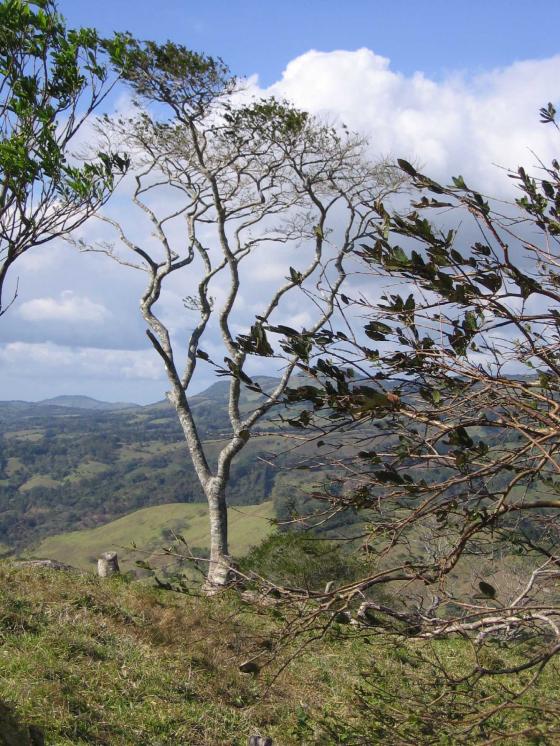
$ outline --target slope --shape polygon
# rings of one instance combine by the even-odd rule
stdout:
[[[205,551],[208,547],[208,528],[207,505],[198,503],[174,503],[141,509],[111,522],[92,529],[65,533],[48,537],[32,550],[32,556],[53,559],[84,569],[93,569],[97,557],[104,551],[114,550],[118,552],[121,568],[126,571],[133,568],[136,560],[147,560],[156,566],[168,558],[161,554],[161,549],[172,537],[172,533],[181,534],[191,549]],[[274,516],[273,504],[269,502],[229,509],[230,550],[234,556],[241,556],[268,535],[273,529],[270,521]]]

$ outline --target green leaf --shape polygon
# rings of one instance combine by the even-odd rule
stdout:
[[[289,272],[290,274],[289,279],[295,284],[301,285],[302,281],[303,281],[303,277],[302,273],[290,266],[289,268]]]
[[[556,114],[556,110],[553,104],[550,101],[547,106],[540,109],[539,111],[541,118],[541,123],[554,123]]]
[[[367,324],[364,328],[364,332],[369,338],[378,341],[382,341],[386,339],[386,335],[391,333],[392,331],[391,327],[381,322],[373,321]]]
[[[407,161],[399,158],[397,161],[399,167],[409,175],[413,177],[417,176],[418,174],[417,170]]]

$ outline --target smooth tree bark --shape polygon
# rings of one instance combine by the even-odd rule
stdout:
[[[119,236],[115,243],[80,244],[83,249],[103,252],[122,263],[145,271],[147,283],[140,304],[149,339],[162,360],[170,386],[168,398],[176,410],[194,468],[208,502],[211,546],[208,579],[210,590],[227,584],[231,571],[227,524],[227,490],[232,462],[270,410],[280,401],[298,364],[309,356],[311,338],[328,323],[338,304],[337,295],[346,277],[345,258],[355,245],[369,236],[377,219],[374,204],[402,181],[386,163],[371,163],[365,155],[366,143],[354,135],[320,124],[305,113],[273,99],[242,102],[238,85],[221,62],[173,45],[134,44],[127,49],[127,67],[123,71],[144,105],[132,119],[106,120],[102,129],[133,155],[132,201],[151,230],[151,237],[137,225],[137,216],[126,220],[107,214],[102,217]],[[215,464],[211,465],[192,411],[190,393],[199,360],[212,364],[220,375],[229,376],[229,434]],[[184,308],[192,328],[186,333],[172,329],[157,306],[170,280],[180,277]],[[278,261],[285,277],[276,288],[267,288],[258,313],[245,311],[241,292],[256,293],[251,277],[262,266]],[[273,359],[281,377],[272,390],[265,391],[251,378],[251,362],[262,355]],[[241,411],[240,398],[244,385],[261,395],[251,412]],[[286,326],[300,312],[306,319],[299,329]],[[280,345],[272,340],[288,330],[292,337]],[[224,351],[210,355],[203,347],[218,348]],[[253,308],[260,299],[251,297]]]

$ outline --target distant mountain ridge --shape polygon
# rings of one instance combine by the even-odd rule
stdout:
[[[103,411],[118,410],[136,408],[141,406],[135,403],[117,402],[109,402],[98,400],[88,396],[82,395],[61,395],[37,402],[35,403],[40,406],[58,406],[70,408]]]
[[[230,378],[213,382],[208,388],[189,396],[189,401],[194,408],[205,406],[217,407],[226,414],[229,397]],[[147,413],[164,412],[172,412],[175,417],[174,409],[166,398],[154,403],[145,405],[141,408]],[[252,380],[261,387],[264,394],[271,392],[279,382],[279,378],[267,376],[254,376]],[[242,405],[255,404],[263,399],[263,395],[242,386],[240,400]],[[297,385],[303,378],[295,377],[292,385]]]
[[[86,395],[61,395],[38,401],[14,400],[0,400],[0,408],[27,409],[38,407],[59,407],[103,412],[133,409],[142,409],[148,411],[152,410],[173,409],[166,398],[149,404],[143,405],[132,402],[110,402],[96,399]],[[196,403],[209,401],[226,405],[229,395],[229,380],[218,380],[202,391],[192,395],[192,400]],[[261,386],[264,392],[271,391],[280,380],[276,378],[267,376],[257,376],[253,379]],[[242,400],[246,395],[242,390]],[[254,398],[254,394],[249,397]]]

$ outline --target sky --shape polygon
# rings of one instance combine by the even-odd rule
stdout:
[[[553,130],[538,124],[538,107],[560,99],[560,45],[556,39],[560,21],[560,2],[535,0],[530,4],[516,0],[453,2],[371,1],[288,0],[278,3],[250,0],[162,1],[158,4],[144,0],[62,0],[59,7],[71,26],[94,25],[104,34],[126,29],[139,38],[171,39],[193,49],[222,57],[234,74],[244,78],[250,95],[274,94],[335,123],[342,122],[371,139],[371,156],[399,156],[418,162],[433,176],[445,180],[460,172],[485,192],[499,195],[509,187],[500,166],[510,167],[533,162],[532,150],[545,161],[559,152]],[[143,278],[101,256],[81,255],[62,241],[30,252],[13,267],[11,282],[19,281],[19,298],[0,322],[0,399],[38,400],[61,394],[84,394],[107,400],[145,403],[162,398],[167,387],[159,359],[149,346],[137,304]],[[174,322],[177,335],[186,330],[182,300],[188,291],[177,285],[162,301],[162,311]],[[246,300],[268,291],[269,266],[262,266],[247,281]],[[122,218],[135,222],[122,197],[112,204]],[[113,103],[126,111],[130,103],[122,91]],[[195,383],[200,390],[213,380],[208,370]],[[84,237],[98,236],[98,228],[88,225]],[[248,320],[252,305],[246,302],[241,322]]]

